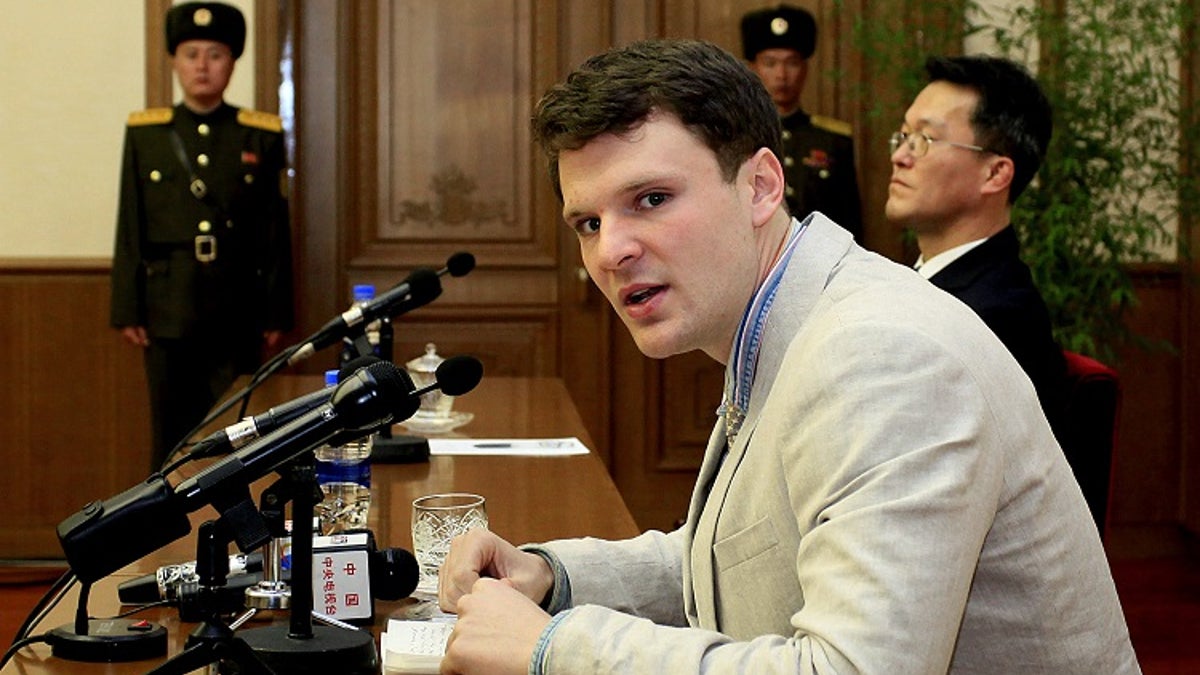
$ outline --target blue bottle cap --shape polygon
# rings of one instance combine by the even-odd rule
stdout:
[[[357,284],[353,286],[353,301],[357,302],[369,301],[375,298],[375,288],[373,284]]]
[[[324,378],[325,386],[333,386],[338,384],[338,380],[339,370],[335,369],[325,371]]]

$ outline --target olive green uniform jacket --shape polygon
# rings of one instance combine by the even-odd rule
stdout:
[[[782,118],[782,157],[787,185],[786,198],[791,214],[802,221],[813,211],[819,211],[852,233],[858,242],[862,242],[862,223],[861,208],[850,125],[842,121],[808,114],[799,110]]]
[[[182,105],[131,114],[126,131],[112,272],[111,324],[116,327],[145,326],[151,338],[192,338],[220,327],[220,331],[259,335],[265,330],[290,330],[293,320],[290,228],[286,195],[286,155],[279,117],[223,105],[211,114],[197,115]],[[176,133],[190,167],[184,165],[171,139]],[[193,186],[197,178],[203,185],[201,198]]]

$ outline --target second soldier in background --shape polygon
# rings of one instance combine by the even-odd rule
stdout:
[[[802,221],[811,211],[820,211],[848,230],[862,243],[862,219],[850,123],[807,113],[800,107],[801,94],[808,76],[809,60],[815,50],[817,29],[815,19],[807,10],[787,5],[745,13],[741,21],[744,56],[766,87],[781,117],[783,161],[787,184],[786,199],[791,214]]]
[[[111,322],[129,343],[143,348],[150,396],[155,469],[230,387],[237,374],[255,370],[265,344],[272,348],[293,322],[290,234],[286,192],[286,155],[279,116],[236,108],[222,98],[245,42],[246,24],[239,9],[219,3],[186,3],[171,8],[166,17],[167,48],[184,100],[172,108],[158,108],[133,113],[127,122],[113,263]]]

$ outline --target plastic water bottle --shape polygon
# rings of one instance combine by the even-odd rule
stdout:
[[[376,319],[363,326],[361,332],[356,332],[343,338],[343,344],[339,362],[344,365],[356,358],[369,354],[390,360],[391,348],[391,331],[390,320],[387,321],[388,344],[383,346],[383,324],[386,319]],[[357,284],[352,287],[353,306],[366,307],[375,297],[375,288],[373,284]]]
[[[323,493],[323,500],[316,508],[321,534],[328,535],[346,531],[366,528],[371,498],[370,490],[372,437],[368,437],[338,446],[323,445],[315,450],[317,479]],[[338,370],[326,371],[326,385],[337,384]]]

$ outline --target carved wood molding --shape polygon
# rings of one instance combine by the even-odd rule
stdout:
[[[473,251],[480,266],[555,267],[558,229],[538,219],[533,203],[534,152],[527,130],[534,85],[543,75],[547,54],[534,40],[546,2],[539,0],[429,3],[414,1],[352,3],[346,19],[355,36],[345,76],[349,142],[354,158],[343,177],[350,195],[345,255],[348,269],[377,269],[404,263],[438,261],[457,249]]]

